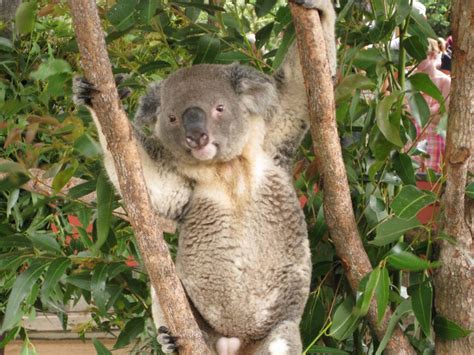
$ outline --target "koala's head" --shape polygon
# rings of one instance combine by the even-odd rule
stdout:
[[[251,134],[251,120],[265,117],[272,114],[276,104],[276,86],[271,78],[250,68],[238,65],[199,65],[177,71],[159,85],[160,104],[155,131],[166,148],[178,159],[189,163],[216,162],[222,162],[230,160],[240,155]]]

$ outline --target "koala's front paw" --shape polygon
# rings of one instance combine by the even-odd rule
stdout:
[[[85,78],[81,77],[73,77],[73,83],[72,87],[73,91],[73,100],[76,105],[92,106],[91,100],[93,93],[98,92],[91,83],[88,82]]]
[[[162,352],[166,354],[175,352],[177,348],[176,342],[177,338],[170,335],[170,332],[168,328],[164,326],[160,326],[158,330],[158,334],[157,339],[158,343],[160,344],[162,348]]]
[[[92,106],[92,102],[91,99],[93,94],[99,91],[89,82],[85,78],[81,77],[74,77],[73,82],[73,100],[76,105]],[[118,89],[119,97],[121,100],[126,98],[131,95],[131,90],[127,87],[122,87]],[[115,83],[118,87],[128,76],[120,74],[115,77]]]

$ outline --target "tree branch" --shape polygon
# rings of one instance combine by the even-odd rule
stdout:
[[[474,84],[474,1],[454,0],[452,7],[453,60],[452,80],[446,146],[445,161],[447,180],[444,198],[443,221],[445,234],[455,239],[457,243],[453,244],[440,240],[440,255],[441,267],[436,271],[434,279],[435,289],[435,306],[437,314],[453,321],[470,330],[474,329],[474,290],[472,277],[474,269],[473,235],[474,223],[474,200],[466,198],[465,189],[466,185],[473,181],[474,165],[473,155],[474,151]],[[435,345],[437,354],[471,354],[474,346],[474,332],[466,337],[453,340],[443,340],[437,333]]]
[[[345,168],[343,161],[335,116],[335,105],[332,84],[323,33],[319,18],[318,11],[308,10],[300,6],[290,4],[296,31],[296,36],[307,94],[309,107],[311,132],[317,163],[323,179],[324,205],[325,218],[338,256],[342,261],[346,272],[346,277],[355,293],[363,277],[372,270],[371,264],[363,247],[355,220]],[[396,328],[385,350],[390,354],[415,354],[415,352],[399,328]],[[374,299],[366,316],[380,341],[386,332],[388,322],[392,314],[389,309],[380,323],[377,322],[377,310]]]
[[[93,96],[92,102],[114,160],[120,187],[123,197],[143,260],[159,299],[164,315],[172,333],[178,335],[179,349],[181,354],[211,354],[204,342],[202,334],[193,316],[182,285],[178,277],[160,228],[157,223],[144,180],[139,153],[127,116],[121,107],[105,45],[102,29],[95,0],[70,0],[69,5],[71,9],[74,28],[79,49],[81,54],[83,70],[86,78],[99,92]]]

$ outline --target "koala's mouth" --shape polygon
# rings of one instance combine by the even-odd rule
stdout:
[[[193,157],[201,161],[205,161],[210,160],[216,157],[218,150],[218,144],[214,142],[209,142],[206,146],[199,148],[190,149],[190,152]]]

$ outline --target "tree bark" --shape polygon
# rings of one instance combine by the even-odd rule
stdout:
[[[440,244],[440,260],[442,265],[435,274],[435,305],[437,313],[457,323],[467,329],[474,329],[474,303],[473,262],[474,258],[473,247],[473,228],[474,200],[465,197],[465,186],[473,180],[473,148],[474,126],[473,122],[474,110],[474,1],[454,0],[452,9],[453,57],[452,82],[450,97],[450,104],[447,134],[445,161],[447,178],[444,200],[444,232],[456,240],[455,246],[443,240]],[[471,335],[457,340],[445,341],[438,337],[436,339],[436,354],[472,354],[474,347],[474,336],[471,332]]]
[[[92,100],[99,121],[113,157],[123,197],[143,260],[159,299],[164,315],[172,333],[178,335],[179,354],[210,354],[199,328],[193,316],[182,285],[176,274],[175,268],[162,235],[162,231],[156,220],[144,180],[140,159],[136,144],[127,116],[121,107],[105,45],[103,34],[95,0],[69,0],[75,33],[82,60],[82,65],[86,79],[98,89]]]
[[[16,10],[19,5],[21,2],[21,0],[0,0],[0,20],[6,22],[8,22],[12,20],[15,16]],[[1,33],[0,31],[0,35],[7,37],[11,37],[13,28],[12,24],[9,24],[7,28],[5,28]]]
[[[358,289],[359,283],[366,274],[373,270],[360,238],[352,207],[351,197],[340,145],[335,116],[335,106],[332,83],[326,52],[324,38],[317,11],[310,10],[291,4],[291,9],[295,26],[297,41],[309,105],[311,133],[318,167],[323,179],[324,205],[325,219],[338,256],[341,260],[344,267],[346,276],[354,292]],[[400,329],[396,328],[386,348],[386,353],[399,355],[416,353]],[[377,323],[377,311],[374,299],[366,317],[380,341],[386,332],[388,322],[392,314],[388,308],[381,322]]]

